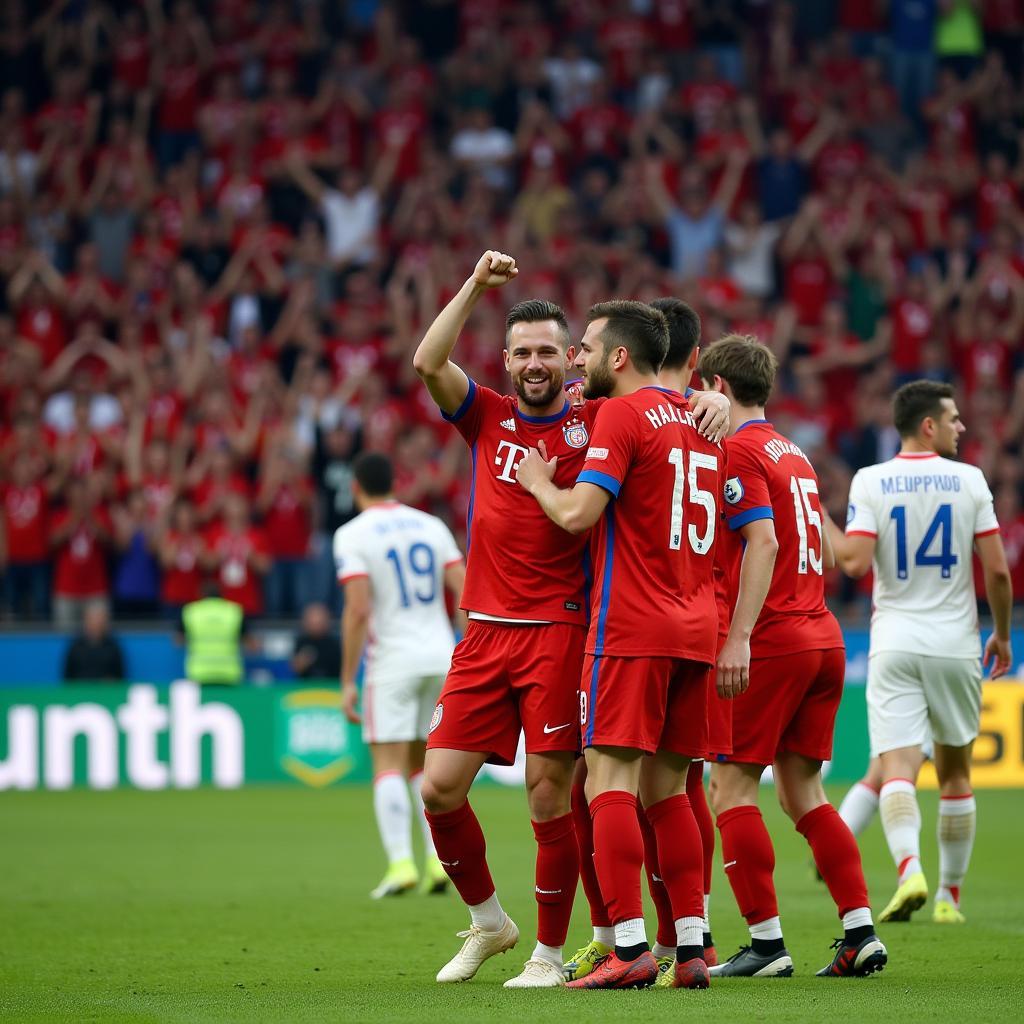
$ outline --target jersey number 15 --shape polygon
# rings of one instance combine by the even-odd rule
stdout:
[[[688,499],[691,504],[699,506],[705,510],[708,524],[701,535],[693,522],[688,524],[687,536],[690,547],[698,554],[706,554],[711,550],[714,539],[717,508],[714,493],[701,487],[698,478],[698,470],[703,469],[718,471],[718,460],[716,456],[698,452],[689,452],[689,468],[685,467],[685,454],[682,448],[672,448],[668,460],[675,468],[675,476],[672,494],[669,539],[669,549],[680,550],[682,541],[684,491],[688,489]]]

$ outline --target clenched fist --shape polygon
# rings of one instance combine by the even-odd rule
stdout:
[[[476,283],[487,288],[495,288],[500,287],[512,280],[518,273],[514,258],[504,253],[488,250],[482,255],[475,268],[472,277]]]

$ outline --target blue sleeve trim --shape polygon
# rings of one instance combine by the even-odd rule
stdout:
[[[618,496],[622,483],[612,476],[595,470],[585,470],[577,477],[577,483],[590,483],[598,486],[607,491],[614,497]]]
[[[461,419],[466,413],[474,400],[477,388],[475,383],[472,378],[469,378],[469,388],[466,396],[462,403],[454,413],[449,415],[442,410],[441,413],[443,419],[448,422],[454,423]]]
[[[731,517],[727,517],[727,524],[731,530],[737,530],[750,523],[755,521],[774,518],[772,506],[760,506],[748,509]]]

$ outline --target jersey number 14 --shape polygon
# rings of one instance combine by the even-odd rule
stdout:
[[[958,564],[958,557],[952,550],[952,505],[943,503],[938,508],[923,538],[914,555],[914,566],[938,566],[941,570],[941,578],[950,579],[952,567]],[[907,535],[906,510],[905,506],[896,506],[891,509],[890,518],[895,522],[896,536],[896,553],[897,577],[904,581],[908,576]],[[939,549],[938,555],[929,552],[938,537]]]

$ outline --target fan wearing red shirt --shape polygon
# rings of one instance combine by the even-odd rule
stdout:
[[[273,563],[267,576],[265,588],[268,614],[275,616],[298,614],[307,601],[307,581],[312,530],[312,513],[315,491],[311,481],[297,462],[289,454],[279,454],[271,457],[263,467],[260,490],[256,500],[256,511],[262,515],[263,528]]]
[[[249,617],[259,615],[263,610],[262,579],[271,568],[271,560],[265,534],[250,524],[248,499],[233,492],[224,501],[224,523],[212,529],[207,538],[205,558],[206,568],[213,570],[216,575],[221,598],[238,603]]]
[[[87,603],[107,599],[109,588],[106,553],[112,538],[112,525],[107,510],[99,506],[89,481],[77,477],[71,479],[66,489],[67,507],[52,518],[49,541],[55,553],[55,571],[53,591],[53,619],[59,626],[70,627],[78,624]]]
[[[752,339],[730,336],[706,349],[697,368],[703,380],[719,379],[732,407],[725,497],[727,527],[763,538],[762,555],[771,561],[771,539],[775,540],[774,568],[763,607],[748,638],[735,637],[735,647],[749,644],[749,688],[733,701],[733,752],[713,768],[713,801],[730,885],[751,932],[751,944],[711,971],[715,976],[766,977],[792,975],[792,960],[784,944],[773,880],[775,853],[757,805],[760,777],[771,763],[781,804],[810,845],[819,871],[836,903],[845,930],[833,961],[819,972],[819,976],[866,975],[884,968],[888,952],[875,935],[858,848],[850,830],[826,798],[821,781],[821,763],[831,757],[833,731],[846,673],[842,631],[825,605],[823,570],[833,557],[825,537],[816,473],[801,450],[765,420],[765,406],[774,384],[778,361],[769,350]]]
[[[0,486],[0,565],[2,569],[6,605],[12,610],[32,617],[43,616],[47,611],[49,584],[49,492],[45,481],[40,474],[41,465],[37,457],[27,452],[19,452],[9,464],[9,482]]]
[[[161,538],[157,554],[162,569],[161,602],[165,617],[177,620],[184,605],[201,598],[205,544],[196,526],[195,507],[185,499],[180,499],[173,507],[169,528]]]
[[[585,398],[610,397],[598,412],[584,467],[574,487],[563,491],[553,479],[560,460],[534,448],[518,467],[518,480],[553,521],[575,537],[593,528],[590,547],[594,571],[590,624],[580,689],[580,717],[588,771],[587,791],[593,824],[595,866],[615,930],[615,951],[571,988],[619,988],[652,985],[659,972],[647,942],[639,893],[644,851],[635,805],[639,794],[657,838],[659,868],[669,896],[676,925],[675,987],[707,988],[708,970],[703,958],[703,877],[700,833],[684,790],[689,764],[707,751],[707,671],[714,662],[718,620],[714,591],[713,554],[720,507],[722,454],[718,446],[700,437],[687,398],[659,384],[658,374],[669,347],[668,323],[663,313],[643,303],[619,300],[593,306],[576,365],[582,369]]]

